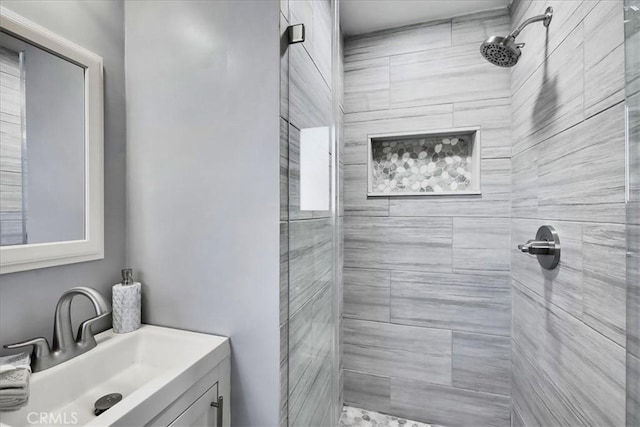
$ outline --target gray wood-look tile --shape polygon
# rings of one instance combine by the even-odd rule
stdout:
[[[328,284],[331,279],[331,245],[332,240],[331,221],[327,219],[308,219],[310,220],[290,221],[289,229],[289,313],[294,313],[302,307],[314,295]]]
[[[373,110],[389,109],[389,57],[383,57],[374,59],[368,60],[350,62],[345,64],[344,74],[345,84],[345,100],[344,107],[346,113],[359,112]]]
[[[289,322],[289,404],[289,425],[323,425],[326,408],[330,399],[331,370],[332,366],[330,350],[331,346],[331,289],[327,286],[317,294],[297,312],[292,315]]]
[[[629,206],[630,212],[640,212],[640,174],[633,172],[640,170],[640,150],[636,150],[630,149],[628,155],[628,165],[629,169],[633,173],[630,173],[628,186],[629,196]],[[630,96],[626,100],[628,117],[627,122],[628,129],[627,129],[629,141],[640,141],[640,91]],[[629,215],[626,223],[633,224],[640,224],[640,215]],[[640,45],[640,36],[637,44]]]
[[[344,323],[345,336],[344,347],[344,369],[351,370],[395,378],[416,379],[433,383],[451,385],[452,343],[452,336],[451,331],[360,320],[345,318]]]
[[[280,121],[280,198],[280,220],[283,221],[288,219],[289,205],[288,206],[289,196],[289,125],[287,121],[281,118]]]
[[[354,61],[396,55],[449,46],[451,45],[451,24],[449,20],[396,28],[365,35],[347,38],[345,42],[345,64]]]
[[[290,80],[289,85],[289,114],[291,124],[299,129],[323,126],[327,126],[331,123],[332,117],[331,92],[329,88],[305,48],[299,44],[289,45]]]
[[[511,341],[509,337],[504,337],[480,334],[473,334],[453,331],[453,361],[452,370],[453,386],[473,390],[509,396],[511,387],[510,347]]]
[[[330,88],[332,87],[332,74],[331,69],[332,57],[331,53],[332,45],[332,19],[331,4],[330,0],[312,0],[313,26],[313,35],[312,56],[313,60],[325,81]]]
[[[512,137],[514,141],[513,149],[514,153],[520,152],[583,120],[584,116],[583,106],[584,98],[584,69],[583,28],[582,24],[577,27],[531,76],[527,82],[513,93],[512,100]]]
[[[389,198],[381,197],[367,197],[367,172],[367,165],[348,165],[345,170],[344,203],[345,215],[362,216],[389,216]]]
[[[640,359],[628,353],[627,358],[627,394],[626,409],[626,424],[629,426],[635,426],[640,425]]]
[[[474,43],[390,57],[391,107],[403,107],[420,106],[453,102],[471,101],[481,99],[510,97],[509,70],[493,66],[478,54],[478,45]]]
[[[563,421],[562,425],[624,425],[625,389],[625,349],[604,336],[554,304],[545,303],[541,297],[515,282],[514,299],[523,294],[532,302],[531,318],[522,319],[518,322],[528,322],[536,327],[513,329],[513,340],[517,346],[533,342],[538,346],[535,353],[524,352],[524,356],[529,359],[532,366],[528,373],[525,367],[518,366],[517,352],[513,354],[515,369],[514,398],[527,401],[537,406],[529,412],[538,417],[543,406],[551,408],[552,416]],[[520,410],[527,402],[520,402],[516,406],[528,424],[527,411]],[[523,315],[517,311],[518,305],[514,303],[514,319]],[[524,339],[520,334],[532,335]]]
[[[482,195],[461,196],[409,197],[396,197],[390,198],[390,215],[400,217],[442,216],[447,217],[509,217],[511,194],[511,159],[482,159],[481,187]]]
[[[345,286],[364,286],[376,288],[390,289],[391,271],[386,270],[355,268],[344,268],[344,276]]]
[[[624,171],[625,167],[624,130],[624,105],[620,104],[601,113],[570,129],[543,142],[536,148],[538,167],[538,215],[542,218],[605,222],[617,222],[616,218],[603,215],[602,208],[609,204],[624,203]],[[591,211],[592,206],[596,211]]]
[[[345,267],[352,267],[405,270],[411,271],[451,272],[452,233],[452,218],[432,218],[352,217],[346,216],[345,221]]]
[[[624,87],[625,83],[624,66],[624,12],[622,0],[600,1],[584,19],[584,29],[585,41],[584,48],[586,53],[585,58],[585,116],[590,116],[624,99]]]
[[[344,161],[345,165],[354,164],[367,164],[367,135],[382,134],[400,132],[423,132],[432,129],[444,129],[453,127],[453,104],[442,104],[431,106],[385,110],[345,114],[345,146]]]
[[[627,227],[627,270],[628,277],[627,286],[627,320],[626,324],[627,344],[627,351],[640,359],[640,225],[630,224]]]
[[[538,210],[538,201],[537,197],[538,187],[537,185],[539,172],[535,149],[531,149],[525,152],[516,154],[511,158],[511,179],[512,185],[511,212],[512,218],[537,218]]]
[[[543,269],[539,264],[536,257],[520,252],[517,248],[517,244],[522,244],[534,238],[539,227],[542,223],[538,220],[530,220],[512,219],[512,238],[511,247],[512,251],[511,266],[512,277],[523,285],[545,298],[548,302],[556,305],[578,317],[582,316],[583,298],[583,259],[582,224],[576,223],[545,221],[545,224],[553,226],[560,236],[562,250],[560,264],[553,270]]]
[[[529,150],[515,154],[512,159],[513,177],[513,217],[522,217],[561,220],[625,223],[624,200],[624,106],[619,104],[595,116],[542,142]]]
[[[624,49],[624,45],[621,44],[604,59],[585,71],[585,87],[584,89],[585,117],[589,117],[600,112],[611,106],[624,101],[625,97],[625,92],[624,87],[625,81],[623,69],[625,60]],[[584,50],[587,51],[587,45]]]
[[[469,44],[473,44],[484,41],[487,37],[498,35],[507,35],[511,30],[511,21],[508,9],[504,8],[475,13],[452,18],[452,45]]]
[[[345,68],[344,57],[344,37],[340,28],[340,35],[338,41],[338,71],[334,88],[337,93],[338,101],[338,105],[344,112],[344,97],[345,85],[344,81],[345,77],[344,72]]]
[[[526,427],[526,425],[522,419],[522,418],[512,405],[511,412],[511,427]]]
[[[389,413],[391,409],[390,394],[390,387],[391,379],[387,377],[372,375],[348,370],[344,370],[344,404],[364,409],[385,413]]]
[[[289,351],[288,344],[288,321],[286,321],[280,325],[280,426],[285,427],[288,425],[288,352]]]
[[[345,268],[344,273],[344,316],[351,318],[363,320],[371,320],[385,322],[390,322],[390,280],[391,272],[383,270],[370,270],[354,268]]]
[[[510,271],[510,222],[504,218],[453,218],[453,271],[463,273],[477,271],[483,271],[490,275],[494,271]]]
[[[482,158],[498,158],[502,157],[506,158],[511,157],[511,100],[509,96],[508,98],[502,98],[456,103],[454,104],[453,127],[459,127],[480,126],[482,153],[481,151]]]
[[[289,318],[289,251],[288,253],[289,238],[288,234],[289,224],[286,222],[280,222],[280,279],[279,283],[280,289],[280,324],[282,325]]]
[[[583,224],[583,267],[584,271],[583,280],[583,321],[604,335],[621,345],[625,347],[626,339],[626,315],[625,304],[627,299],[626,290],[626,238],[624,225],[598,224]]]
[[[483,426],[498,426],[502,427],[509,426],[510,416],[510,397],[472,391],[415,381],[391,378],[391,413],[400,413],[409,418],[419,421],[454,427]]]
[[[391,321],[395,323],[507,336],[509,336],[511,309],[509,278],[508,274],[495,272],[492,276],[453,274],[433,274],[393,271],[391,279]]]
[[[517,425],[526,426],[560,426],[585,425],[582,420],[577,420],[571,412],[566,411],[564,404],[549,377],[543,372],[538,371],[517,343],[512,343],[512,406],[519,419]]]
[[[625,62],[626,76],[627,86],[626,90],[628,94],[636,94],[640,92],[640,55],[632,55],[626,55]],[[637,24],[635,27],[631,27],[629,31],[626,31],[625,38],[625,45],[631,47],[640,45],[640,31],[637,31]]]

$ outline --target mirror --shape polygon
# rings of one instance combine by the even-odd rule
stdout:
[[[103,258],[103,117],[102,58],[5,8],[0,9],[0,274]]]
[[[84,111],[84,69],[75,64],[8,34],[0,33],[0,85],[3,100],[0,104],[0,124],[2,131],[0,137],[0,246],[80,240],[85,238],[85,229]]]

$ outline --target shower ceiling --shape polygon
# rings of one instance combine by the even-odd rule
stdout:
[[[506,7],[510,4],[512,0],[340,0],[341,25],[345,35],[351,35],[362,34],[384,29],[464,15],[464,14]]]

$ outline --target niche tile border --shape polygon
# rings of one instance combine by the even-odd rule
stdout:
[[[481,166],[480,127],[465,127],[421,132],[414,132],[368,135],[367,190],[367,197],[477,195],[481,194]]]

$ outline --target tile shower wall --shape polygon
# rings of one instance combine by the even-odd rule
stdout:
[[[512,198],[511,248],[534,237],[538,226],[548,224],[557,228],[563,247],[561,264],[553,271],[542,270],[535,258],[512,249],[511,267],[512,295],[512,401],[514,425],[595,425],[602,426],[625,425],[625,240],[624,41],[622,0],[602,1],[520,1],[513,4],[512,19],[514,26],[550,6],[554,8],[553,21],[546,32],[541,26],[529,26],[519,37],[527,44],[522,57],[512,74]]]
[[[627,206],[627,328],[627,374],[626,378],[627,392],[627,425],[632,426],[640,425],[640,0],[625,0],[625,42],[626,90],[628,114],[629,156],[629,202]]]
[[[334,266],[333,237],[333,221],[330,211],[300,211],[300,173],[299,154],[301,129],[331,125],[333,121],[332,90],[337,94],[342,91],[341,72],[333,82],[332,67],[332,10],[330,0],[282,0],[280,4],[281,54],[281,98],[280,119],[281,127],[280,168],[281,242],[280,297],[281,365],[280,426],[327,426],[337,424],[337,413],[333,414],[332,378],[340,367],[333,364],[333,341],[338,319],[333,318],[333,290],[341,291],[341,264]],[[304,43],[288,45],[286,29],[290,23],[304,23],[307,37]],[[338,269],[338,282],[334,288],[334,268]],[[337,217],[339,232],[342,226],[342,214]],[[337,259],[342,260],[339,252]]]
[[[510,414],[510,234],[511,166],[510,120],[511,102],[510,71],[489,65],[478,53],[479,43],[489,35],[508,33],[511,19],[506,9],[348,38],[345,42],[345,157],[344,404],[446,426],[471,425],[508,425]],[[482,139],[482,196],[460,196],[367,198],[367,134],[419,131],[481,125]]]

